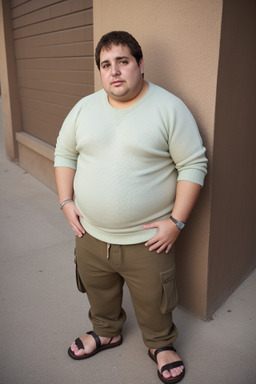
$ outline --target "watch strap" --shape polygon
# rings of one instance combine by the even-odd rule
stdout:
[[[182,221],[180,221],[176,219],[171,215],[170,218],[175,224],[177,227],[177,228],[181,230],[182,229],[185,227],[185,223]]]

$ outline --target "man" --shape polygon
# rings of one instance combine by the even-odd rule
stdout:
[[[68,115],[59,134],[55,154],[55,170],[60,206],[68,222],[76,235],[76,258],[78,275],[87,293],[91,308],[89,314],[94,330],[75,340],[67,352],[74,359],[89,358],[100,351],[118,346],[122,343],[122,328],[126,318],[122,305],[122,289],[125,280],[130,291],[138,323],[150,357],[158,364],[158,376],[163,383],[176,383],[184,377],[185,371],[184,365],[173,346],[177,336],[177,330],[172,320],[172,311],[177,304],[173,247],[198,197],[206,172],[205,151],[194,119],[182,101],[167,91],[144,80],[144,66],[141,48],[136,40],[128,32],[110,32],[102,37],[96,49],[96,62],[100,72],[103,89],[80,100]]]

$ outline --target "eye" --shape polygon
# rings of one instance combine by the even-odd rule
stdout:
[[[128,64],[128,60],[122,60],[121,59],[120,64],[124,65]]]
[[[108,63],[106,63],[102,65],[102,69],[106,69],[111,65]]]

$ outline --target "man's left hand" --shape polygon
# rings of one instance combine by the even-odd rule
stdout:
[[[163,220],[158,221],[148,224],[143,225],[143,228],[146,229],[158,228],[158,232],[152,239],[148,240],[145,244],[145,246],[149,247],[149,251],[154,251],[155,249],[157,253],[160,253],[165,250],[166,253],[168,253],[181,232],[172,221],[168,218]]]

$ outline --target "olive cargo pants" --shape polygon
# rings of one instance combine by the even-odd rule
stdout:
[[[123,285],[125,281],[129,289],[137,320],[140,327],[145,345],[149,348],[158,348],[171,345],[176,339],[178,334],[177,329],[172,320],[172,311],[177,304],[177,294],[175,278],[175,264],[173,252],[157,254],[156,252],[150,252],[144,243],[129,245],[122,245],[108,244],[98,240],[86,233],[82,238],[76,238],[76,253],[77,272],[87,293],[90,306],[89,317],[92,322],[94,331],[100,336],[111,337],[121,334],[123,325],[126,319],[126,314],[122,307]]]

